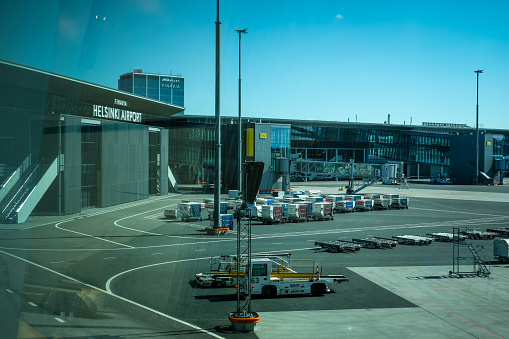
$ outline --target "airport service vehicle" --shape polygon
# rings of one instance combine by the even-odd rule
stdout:
[[[494,244],[493,253],[495,257],[501,260],[509,260],[509,239],[496,239],[498,240],[494,240]]]
[[[272,205],[262,205],[262,222],[265,224],[269,224],[282,223],[284,222],[283,217],[283,206],[275,204],[270,204]]]
[[[369,211],[373,209],[374,202],[373,199],[360,199],[355,201],[355,210],[362,211]]]
[[[292,259],[288,260],[281,259],[257,258],[251,261],[251,286],[242,286],[243,292],[247,294],[247,288],[251,288],[251,294],[260,295],[269,298],[282,295],[311,294],[315,296],[320,296],[330,291],[329,285],[332,283],[341,283],[349,280],[342,275],[336,275],[322,276],[322,265],[316,265],[315,260],[296,260]]]

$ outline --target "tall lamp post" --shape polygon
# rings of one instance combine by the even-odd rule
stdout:
[[[479,183],[479,109],[478,100],[479,94],[479,74],[484,72],[482,71],[484,70],[476,70],[475,73],[477,73],[477,77],[476,96],[476,166],[475,179],[475,183]]]
[[[221,26],[220,17],[220,0],[217,0],[217,9],[216,32],[216,62],[215,67],[216,71],[215,78],[215,124],[216,122],[215,131],[215,164],[214,197],[214,228],[219,228],[220,226],[219,220],[220,214],[220,204],[221,182],[221,126],[220,103],[220,24]]]
[[[238,190],[242,192],[242,133],[241,110],[241,34],[247,34],[247,28],[242,30],[235,30],[239,35],[239,68],[238,91],[238,147]]]

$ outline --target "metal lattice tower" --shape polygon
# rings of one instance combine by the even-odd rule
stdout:
[[[251,209],[245,209],[239,208],[237,212],[237,275],[238,279],[237,298],[237,315],[240,316],[251,313],[251,290],[250,285],[251,277],[250,279],[251,255]],[[243,220],[242,215],[247,215],[247,220]]]

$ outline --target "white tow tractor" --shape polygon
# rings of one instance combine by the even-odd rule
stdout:
[[[264,258],[257,258],[251,260],[251,286],[243,286],[243,292],[247,293],[247,288],[251,288],[251,294],[256,295],[261,295],[265,297],[270,298],[280,295],[311,294],[316,296],[320,296],[330,291],[329,285],[332,283],[339,283],[349,281],[342,275],[334,275],[324,276],[321,274],[323,269],[321,265],[316,265],[313,260],[300,260],[296,259],[288,260],[283,260]]]

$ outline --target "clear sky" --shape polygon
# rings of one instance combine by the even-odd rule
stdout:
[[[479,79],[479,124],[483,127],[509,129],[509,0],[473,1],[354,1],[333,1],[267,0],[245,1],[221,0],[221,116],[238,116],[238,35],[234,30],[248,28],[248,34],[242,36],[242,116],[382,123],[390,116],[390,123],[420,125],[423,121],[475,124],[476,86],[476,69],[484,70]],[[215,36],[216,0],[2,0],[0,4],[0,58],[117,89],[119,75],[139,68],[148,73],[179,74],[185,77],[185,98],[186,114],[215,115]]]

